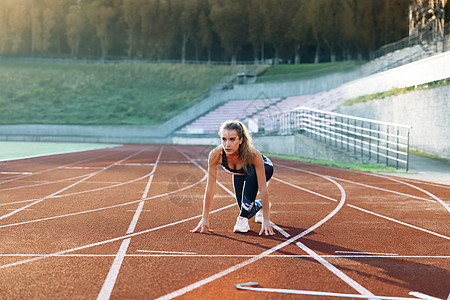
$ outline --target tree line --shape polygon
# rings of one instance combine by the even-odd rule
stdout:
[[[360,59],[367,58],[370,53],[383,45],[400,39],[408,35],[408,12],[412,0],[124,0],[0,0],[0,55],[91,57],[106,59],[113,56],[160,60],[224,60],[234,63],[238,61],[260,61],[268,58],[289,60],[295,63]]]

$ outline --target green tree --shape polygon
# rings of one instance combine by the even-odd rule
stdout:
[[[210,13],[209,7],[207,1],[208,0],[202,0],[202,8],[200,12],[199,19],[199,30],[197,34],[200,41],[202,47],[206,48],[208,64],[210,64],[211,60],[213,40],[213,25],[208,17]]]
[[[96,31],[96,37],[100,40],[101,54],[101,58],[104,59],[107,57],[110,44],[111,36],[113,33],[110,28],[111,28],[114,18],[116,15],[116,11],[114,7],[109,6],[109,1],[105,0],[95,0],[88,6],[86,14],[89,22],[95,27]]]
[[[68,10],[65,21],[66,21],[66,29],[67,27],[66,33],[68,44],[71,50],[71,56],[78,57],[79,52],[82,33],[84,31],[86,22],[87,21],[86,16],[84,12],[87,6],[78,1],[70,6]]]
[[[286,31],[286,47],[289,53],[292,53],[294,57],[294,63],[298,65],[301,61],[301,51],[304,46],[308,44],[308,42],[311,38],[310,29],[306,21],[307,16],[306,15],[306,0],[297,0],[292,3],[287,5],[291,6],[290,7],[289,12],[286,17],[287,17],[289,21],[289,25]]]
[[[249,0],[210,0],[211,9],[210,18],[219,37],[220,37],[221,43],[226,52],[231,55],[231,62],[234,66],[237,62],[237,55],[247,41],[248,35],[248,9],[250,2]]]
[[[28,0],[17,0],[19,1],[10,2],[9,10],[7,14],[6,35],[6,42],[9,44],[8,51],[5,47],[5,51],[13,53],[18,53],[21,49],[25,49],[27,44],[25,38],[26,31],[30,26],[30,18],[27,9]]]
[[[251,0],[251,4],[249,10],[249,29],[248,27],[249,35],[249,40],[252,45],[253,51],[254,62],[256,65],[259,61],[263,62],[264,58],[264,29],[263,2],[259,0]],[[261,60],[258,59],[261,54]]]
[[[126,42],[128,46],[127,53],[127,57],[130,58],[135,55],[137,46],[138,38],[138,34],[139,26],[141,22],[140,18],[141,18],[140,12],[143,6],[143,0],[121,0],[120,6],[121,20],[125,23],[126,27],[127,38]]]

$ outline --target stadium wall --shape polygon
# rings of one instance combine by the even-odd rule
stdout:
[[[444,86],[428,89],[415,91],[404,94],[374,100],[347,106],[339,106],[337,110],[341,113],[349,115],[389,122],[399,123],[412,126],[410,138],[410,145],[411,149],[438,156],[443,158],[450,159],[450,106],[449,102],[450,96],[450,86]]]
[[[450,51],[442,53],[411,63],[382,72],[378,73],[343,84],[341,88],[343,88],[344,98],[348,99],[371,94],[387,91],[396,88],[400,88],[409,87],[448,78],[450,78]]]

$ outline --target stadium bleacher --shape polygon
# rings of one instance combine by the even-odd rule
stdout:
[[[208,112],[208,113],[179,129],[175,134],[216,134],[219,127],[224,121],[232,119],[240,120],[246,123],[251,119],[259,119],[302,106],[324,110],[333,111],[343,99],[343,92],[341,88],[337,88],[327,91],[314,94],[289,97],[285,98],[265,99],[241,100],[232,100]]]

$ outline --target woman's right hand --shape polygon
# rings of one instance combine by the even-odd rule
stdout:
[[[210,229],[209,224],[209,220],[202,218],[196,227],[193,230],[189,231],[194,233],[197,232],[203,233],[206,232],[210,232],[214,231]]]

